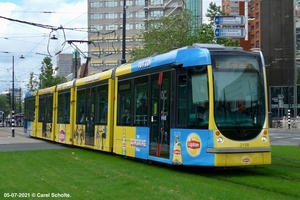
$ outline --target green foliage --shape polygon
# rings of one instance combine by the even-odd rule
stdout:
[[[137,60],[155,54],[159,54],[167,52],[177,48],[189,45],[191,41],[189,41],[195,26],[195,20],[193,20],[192,15],[187,10],[183,10],[183,11],[177,14],[155,20],[151,20],[145,23],[145,31],[141,33],[144,39],[143,43],[143,48],[134,49],[131,53],[131,61]]]
[[[29,81],[27,85],[26,83],[27,90],[30,92],[34,91],[38,89],[38,85],[39,83],[36,77],[34,77],[34,73],[32,72],[31,71]]]
[[[6,100],[6,95],[4,94],[2,95],[0,95],[0,110],[6,112],[10,111],[11,109],[8,102]]]
[[[210,24],[213,24],[214,22],[214,18],[215,16],[219,16],[226,15],[226,13],[222,11],[221,6],[217,6],[215,2],[211,2],[209,5],[209,7],[207,11],[206,16],[207,17],[209,18]]]
[[[67,81],[65,77],[59,76],[54,76],[54,72],[53,65],[51,62],[51,58],[47,57],[45,57],[42,63],[40,64],[42,64],[41,68],[41,72],[39,76],[39,83],[38,88],[41,89],[53,86],[58,84],[63,83]]]
[[[191,45],[194,43],[205,43],[222,44],[226,46],[239,46],[239,42],[240,41],[226,38],[214,38],[214,30],[215,26],[213,21],[215,16],[224,15],[225,13],[221,11],[221,7],[212,2],[209,6],[206,16],[209,18],[210,22],[199,27],[195,18],[192,13],[187,10],[183,10],[176,14],[172,15],[168,17],[163,17],[159,19],[155,20],[151,20],[145,23],[145,27],[141,34],[144,39],[143,43],[143,48],[137,48],[132,50],[130,62],[156,54],[161,54],[173,50],[173,49]]]
[[[35,77],[33,72],[30,73],[29,83],[27,84],[26,85],[28,92],[30,92],[34,91],[38,89],[41,89],[49,87],[62,83],[66,82],[67,80],[65,77],[61,76],[56,76],[54,73],[57,68],[53,69],[53,64],[50,62],[52,61],[50,57],[45,57],[43,60],[41,68],[41,71],[39,76],[39,80]]]

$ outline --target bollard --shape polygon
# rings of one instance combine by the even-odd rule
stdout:
[[[288,109],[288,129],[290,129],[290,109]]]

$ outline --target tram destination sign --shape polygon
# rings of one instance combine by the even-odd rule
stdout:
[[[214,20],[215,25],[226,25],[237,26],[244,25],[245,23],[245,17],[243,16],[216,16],[215,15]]]
[[[220,38],[243,38],[245,36],[245,32],[244,28],[216,28],[214,31],[214,33],[215,37]]]

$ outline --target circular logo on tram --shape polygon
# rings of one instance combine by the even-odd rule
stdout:
[[[65,131],[64,130],[60,130],[60,132],[58,133],[60,133],[59,137],[59,141],[62,143],[66,142],[65,141]]]
[[[190,155],[194,157],[199,155],[201,150],[201,140],[199,136],[195,133],[191,133],[187,138],[186,144],[187,150],[187,151]]]
[[[245,165],[249,165],[251,161],[250,157],[246,155],[242,157],[242,163]]]

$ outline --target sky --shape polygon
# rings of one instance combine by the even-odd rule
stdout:
[[[6,89],[12,88],[12,69],[14,66],[14,88],[22,88],[23,93],[27,92],[27,84],[32,71],[37,77],[40,71],[41,63],[46,55],[51,56],[53,66],[56,67],[56,58],[55,54],[60,51],[63,53],[71,53],[75,50],[67,43],[64,42],[67,40],[88,40],[87,35],[87,0],[9,0],[0,0],[0,93]],[[206,11],[210,2],[215,2],[220,5],[221,0],[210,1],[208,0],[203,0],[203,10]],[[76,44],[83,51],[87,49],[86,44]],[[40,24],[43,25],[48,25],[49,28],[43,28],[36,26]],[[49,40],[54,34],[59,40]],[[19,21],[12,21],[5,18],[15,19]],[[54,30],[59,27],[64,27],[64,32],[61,28]],[[19,59],[23,55],[24,59]]]
[[[26,86],[30,76],[30,72],[39,75],[41,64],[45,56],[50,55],[52,60],[52,65],[56,66],[55,54],[62,49],[62,53],[71,53],[75,50],[67,43],[64,42],[67,40],[87,40],[87,0],[53,0],[49,1],[43,0],[0,0],[0,88],[0,94],[5,89],[12,88],[12,69],[14,65],[14,84],[15,88],[22,88],[23,93],[27,91]],[[36,24],[48,25],[49,29],[35,26]],[[54,34],[59,40],[49,40]],[[4,17],[19,20],[17,22],[2,18]],[[61,28],[55,31],[55,28],[63,26],[65,33]],[[86,48],[82,44],[78,44],[78,48]],[[25,59],[19,59],[23,55]],[[32,23],[35,25],[29,25]],[[24,21],[25,23],[19,22]]]

